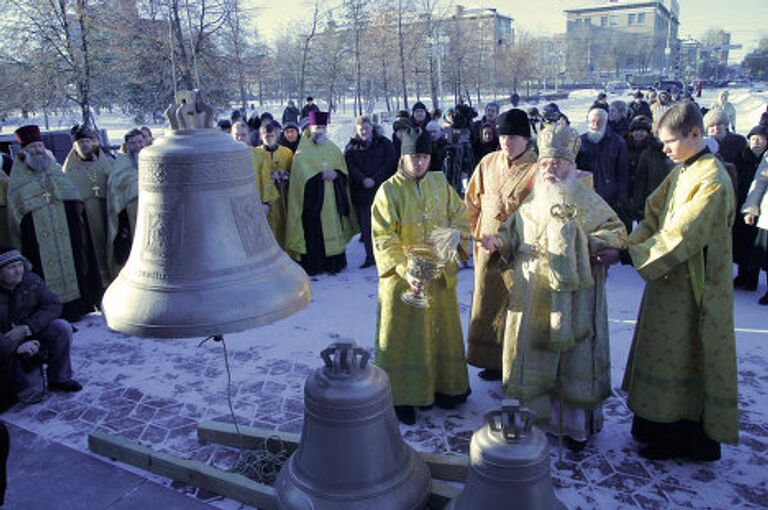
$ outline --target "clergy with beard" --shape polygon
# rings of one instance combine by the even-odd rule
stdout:
[[[397,172],[382,184],[375,196],[371,212],[374,254],[379,275],[376,347],[375,362],[389,375],[396,415],[405,424],[415,424],[417,407],[428,408],[434,405],[448,410],[465,401],[470,392],[456,289],[458,265],[454,259],[446,263],[439,277],[432,281],[424,281],[408,272],[407,249],[428,244],[436,228],[449,229],[468,235],[468,218],[465,205],[441,172],[428,172],[431,150],[431,134],[420,129],[408,128],[400,132],[401,152]],[[427,308],[418,308],[404,302],[400,297],[409,289],[418,294],[425,289],[431,302]],[[466,259],[468,249],[460,244],[454,251],[458,258]]]
[[[103,291],[83,201],[75,185],[61,172],[61,168],[44,146],[39,128],[35,125],[26,125],[15,131],[16,139],[22,147],[14,162],[8,189],[8,221],[11,241],[32,265],[32,271],[44,278],[48,287],[57,295],[63,304],[62,317],[72,322],[91,312],[100,301]]]
[[[63,173],[74,183],[84,203],[89,225],[91,238],[93,242],[98,270],[102,281],[102,285],[105,289],[111,280],[111,276],[107,256],[107,179],[112,169],[113,160],[100,149],[97,133],[89,127],[84,125],[76,125],[70,131],[73,142],[73,147],[66,159],[62,168]]]
[[[107,235],[106,256],[111,278],[116,277],[129,256],[133,238],[136,231],[136,223],[138,207],[138,165],[139,153],[144,147],[144,138],[140,130],[134,128],[124,136],[125,154],[119,154],[114,162],[113,168],[107,179]]]
[[[286,226],[286,248],[289,254],[300,261],[301,265],[310,276],[322,273],[336,274],[345,268],[347,264],[345,251],[347,243],[358,232],[357,223],[351,206],[348,171],[342,152],[332,141],[328,140],[326,132],[329,116],[329,112],[311,111],[309,115],[310,128],[303,135],[293,161],[289,181],[288,208]]]
[[[512,109],[501,114],[496,120],[496,127],[499,133],[501,149],[484,157],[473,172],[465,197],[470,221],[470,230],[477,240],[485,234],[496,234],[501,226],[516,210],[533,188],[537,157],[530,144],[531,130],[527,114],[520,109]],[[509,292],[508,273],[502,260],[496,255],[490,255],[479,246],[475,246],[474,253],[475,266],[474,285],[468,334],[468,363],[482,369],[478,375],[484,380],[500,380],[505,319]]]
[[[483,248],[507,261],[512,269],[512,281],[507,313],[503,358],[503,384],[506,392],[536,413],[538,424],[548,432],[565,438],[567,445],[575,449],[582,449],[589,437],[602,429],[602,403],[611,393],[610,364],[605,280],[608,265],[619,262],[619,249],[626,247],[626,231],[617,215],[597,193],[580,179],[575,163],[580,141],[577,132],[561,121],[547,127],[538,137],[539,153],[537,179],[532,192],[496,235],[487,233],[481,240]]]
[[[630,188],[631,184],[628,155],[626,143],[622,137],[612,131],[608,126],[608,113],[600,108],[593,108],[588,112],[587,121],[587,132],[581,135],[581,146],[576,161],[576,165],[579,169],[593,173],[593,182],[595,191],[617,212],[627,228],[631,230]]]

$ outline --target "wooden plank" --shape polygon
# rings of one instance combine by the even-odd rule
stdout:
[[[291,454],[297,449],[300,439],[300,434],[283,432],[262,428],[243,426],[239,426],[242,437],[242,444],[245,449],[262,449],[266,438],[276,437],[281,440],[286,450]],[[233,424],[219,421],[206,421],[198,425],[198,439],[201,441],[239,448],[241,445],[241,441]],[[268,441],[267,445],[272,453],[277,453],[279,446],[279,441]]]
[[[468,456],[447,455],[419,452],[420,456],[427,464],[433,478],[444,480],[462,482],[466,480],[469,467]],[[246,449],[263,449],[264,440],[269,437],[275,436],[281,439],[289,454],[297,449],[301,434],[281,432],[268,429],[240,426],[243,444]],[[233,424],[216,421],[208,421],[198,425],[198,440],[236,447],[240,447],[240,441]],[[275,441],[269,441],[270,450],[274,453],[279,443]]]
[[[453,499],[461,493],[461,489],[452,485],[442,482],[432,480],[431,492],[429,502],[429,508],[432,510],[441,510]]]
[[[429,468],[433,478],[464,483],[467,477],[469,466],[468,456],[448,455],[420,452],[421,458],[425,461]]]
[[[96,453],[140,468],[150,472],[198,487],[264,510],[277,510],[274,488],[253,481],[240,474],[226,472],[198,461],[189,460],[158,452],[122,437],[98,431],[89,434],[88,443],[89,449]]]

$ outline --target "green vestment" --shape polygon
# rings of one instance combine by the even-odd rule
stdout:
[[[65,160],[62,170],[66,176],[72,180],[84,202],[89,227],[101,280],[104,287],[108,286],[111,279],[107,253],[107,179],[112,169],[112,163],[108,156],[95,149],[93,160],[85,161],[80,158],[73,148]]]
[[[117,235],[123,235],[119,232],[120,226],[119,216],[124,210],[127,215],[130,231],[130,239],[134,237],[136,230],[136,222],[138,207],[138,169],[134,165],[130,157],[123,155],[119,155],[116,159],[112,170],[107,179],[107,233],[106,258],[112,279],[118,276],[121,267],[115,258],[114,245]]]
[[[80,298],[84,289],[79,289],[74,257],[82,254],[73,254],[64,201],[82,201],[77,189],[73,184],[61,171],[61,167],[56,163],[47,171],[33,171],[17,156],[12,168],[8,190],[8,226],[11,242],[25,253],[29,248],[22,245],[21,221],[27,214],[31,214],[43,275],[47,286],[58,296],[63,304]]]
[[[309,179],[324,171],[335,170],[342,173],[347,179],[344,188],[348,204],[352,204],[349,194],[348,172],[345,160],[341,151],[334,143],[328,140],[321,144],[314,143],[307,132],[302,138],[293,160],[289,179],[288,206],[286,225],[286,239],[285,246],[288,253],[296,259],[307,252],[302,216],[304,205],[305,187]],[[333,181],[324,181],[324,197],[321,212],[322,231],[326,257],[343,254],[349,241],[359,230],[351,207],[348,215],[342,217],[338,211]]]
[[[424,244],[435,227],[448,227],[468,233],[468,217],[464,204],[441,172],[430,172],[418,183],[399,172],[383,183],[377,192],[372,207],[372,240],[379,275],[376,347],[376,363],[388,373],[395,405],[429,405],[433,403],[435,392],[451,395],[464,395],[469,388],[468,375],[456,289],[458,265],[454,262],[449,263],[439,278],[426,284],[426,291],[431,301],[427,309],[416,308],[402,301],[400,296],[410,288],[405,279],[407,263],[406,248]]]
[[[677,165],[646,202],[645,217],[629,238],[629,251],[633,264],[646,283],[623,385],[629,394],[628,405],[637,416],[659,423],[668,423],[684,420],[701,422],[707,435],[715,441],[733,443],[738,442],[737,372],[733,318],[732,251],[731,229],[734,219],[734,193],[728,173],[714,156],[706,153],[690,165]]]

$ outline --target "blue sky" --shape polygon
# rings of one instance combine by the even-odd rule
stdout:
[[[745,54],[756,46],[761,35],[768,38],[768,0],[678,0],[680,5],[680,37],[690,36],[697,37],[710,27],[721,28],[732,33],[732,42],[742,44],[745,49],[732,52],[732,62],[741,60]],[[565,31],[565,19],[562,10],[593,2],[586,0],[504,0],[489,1],[475,0],[464,1],[458,0],[457,3],[467,6],[476,5],[498,9],[500,13],[515,17],[515,28],[534,34],[552,34]],[[290,26],[298,28],[301,24],[302,20],[309,17],[312,4],[312,0],[273,0],[269,3],[259,0],[245,0],[252,5],[260,8],[257,18],[257,29],[269,39],[282,27]],[[325,0],[327,5],[339,5],[340,0]]]

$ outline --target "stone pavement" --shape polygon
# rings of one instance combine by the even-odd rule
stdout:
[[[129,472],[116,465],[50,441],[13,425],[8,425],[11,447],[8,465],[9,472],[8,489],[3,508],[30,510],[54,510],[62,508],[69,510],[134,510],[140,508],[152,509],[195,510],[211,509],[209,505],[153,482],[144,477]]]
[[[230,420],[227,404],[227,371],[223,361],[223,345],[210,341],[198,346],[199,340],[151,340],[134,338],[108,330],[99,315],[91,315],[78,324],[73,359],[78,379],[85,384],[80,394],[49,393],[41,404],[25,407],[18,405],[0,417],[51,441],[85,452],[88,432],[102,430],[137,440],[158,450],[229,469],[239,457],[236,449],[199,443],[196,438],[196,423],[211,419]],[[768,430],[765,413],[768,382],[768,332],[752,312],[742,317],[737,312],[737,325],[749,331],[737,333],[740,377],[741,444],[723,447],[723,459],[716,463],[650,462],[639,457],[629,434],[630,414],[619,389],[605,404],[605,430],[580,454],[565,450],[559,463],[556,444],[552,449],[553,476],[558,496],[570,508],[768,508]],[[335,277],[322,277],[313,282],[314,301],[307,309],[292,317],[268,327],[225,337],[232,378],[231,395],[239,424],[296,432],[301,430],[303,407],[303,381],[310,370],[321,365],[319,351],[337,338],[354,338],[367,347],[372,347],[376,300],[375,274],[351,270]],[[483,414],[499,405],[501,395],[499,384],[481,381],[471,368],[473,393],[467,404],[453,411],[420,412],[416,426],[400,428],[407,441],[421,451],[466,454],[472,432],[482,424]],[[639,299],[640,285],[628,269],[617,268],[609,279],[614,385],[619,385]],[[210,493],[148,475],[143,475],[218,508],[237,509],[245,506]],[[468,306],[471,271],[461,271],[459,293],[464,320]],[[736,296],[744,310],[755,300],[750,296]],[[63,495],[61,505],[46,508],[72,508]]]

